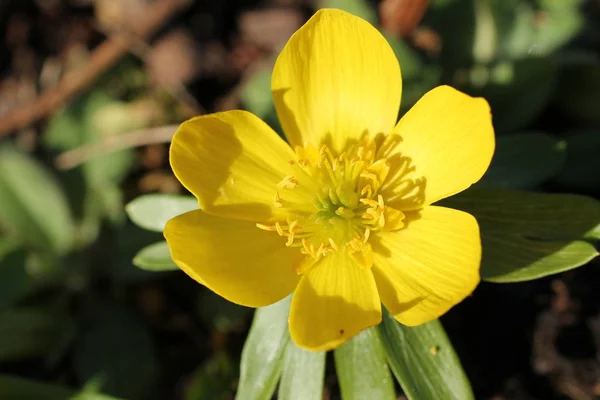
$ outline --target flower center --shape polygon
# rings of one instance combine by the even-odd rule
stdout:
[[[288,162],[293,173],[286,176],[277,186],[274,196],[275,215],[266,223],[257,225],[260,229],[276,232],[281,236],[286,238],[286,245],[299,248],[300,252],[310,257],[296,270],[300,274],[323,257],[335,251],[347,251],[358,264],[366,268],[372,266],[372,251],[369,241],[371,233],[389,228],[396,229],[401,227],[404,216],[401,212],[386,206],[384,196],[381,190],[390,171],[390,167],[387,157],[376,159],[377,145],[366,137],[355,145],[347,147],[346,152],[336,155],[324,144],[318,152],[313,146],[297,147],[296,152],[299,159]]]

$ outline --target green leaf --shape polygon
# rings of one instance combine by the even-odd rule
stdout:
[[[242,104],[244,108],[258,116],[270,126],[285,140],[281,126],[278,119],[275,108],[274,101],[271,91],[271,84],[272,68],[267,69],[262,69],[257,71],[252,75],[248,79],[241,89],[240,98]]]
[[[0,398],[4,400],[75,400],[119,400],[117,398],[97,393],[86,391],[82,391],[78,393],[74,390],[60,385],[53,384],[27,379],[12,375],[0,375]]]
[[[240,99],[245,109],[252,112],[260,118],[263,119],[269,115],[274,111],[274,103],[271,91],[271,83],[272,69],[267,69],[265,70],[261,70],[252,75],[242,89],[240,95]]]
[[[502,48],[501,57],[513,59],[525,57],[531,54],[546,56],[554,52],[576,36],[579,31],[583,26],[584,18],[580,10],[583,0],[535,0],[530,2],[518,0],[507,0],[500,2],[491,2],[494,15],[498,25],[498,36],[504,39],[499,43]]]
[[[443,205],[468,212],[476,218],[480,226],[483,250],[481,273],[482,279],[495,282],[515,282],[535,279],[575,268],[585,264],[599,254],[593,246],[582,239],[600,239],[600,202],[589,197],[565,194],[548,194],[497,189],[472,188],[464,192],[443,201]]]
[[[319,0],[317,5],[321,8],[335,8],[340,9],[346,11],[363,19],[369,22],[374,25],[377,25],[378,22],[376,13],[373,7],[365,0]]]
[[[580,131],[572,134],[567,137],[566,163],[560,173],[555,180],[559,184],[571,187],[585,189],[600,189],[600,130],[592,130],[588,131]]]
[[[11,375],[0,375],[0,398],[4,400],[37,400],[41,399],[48,400],[64,400],[69,399],[75,394],[74,390],[58,385],[51,384],[23,378]]]
[[[144,248],[137,253],[133,260],[133,264],[142,269],[148,271],[156,272],[161,271],[173,271],[179,269],[175,263],[171,259],[169,248],[165,240],[162,242],[155,243]]]
[[[432,89],[439,84],[441,76],[441,68],[436,64],[426,63],[419,53],[412,48],[404,40],[389,35],[385,35],[401,66],[402,70],[402,98],[400,114],[406,113],[426,92]]]
[[[77,342],[75,346],[74,363],[75,373],[82,383],[94,378],[100,379],[103,392],[113,395],[128,398],[147,398],[148,394],[152,392],[156,377],[158,366],[151,335],[135,314],[131,313],[122,306],[108,301],[102,302],[97,301],[83,310],[84,319],[83,330],[79,333]]]
[[[283,400],[321,400],[323,397],[323,393],[325,366],[325,352],[311,352],[297,347],[293,341],[289,340],[286,347],[284,356],[283,371],[278,393],[278,399]]]
[[[11,309],[0,312],[0,362],[11,361],[31,357],[37,357],[46,355],[57,345],[61,337],[63,331],[67,325],[67,321],[64,316],[50,309],[18,308],[16,309]]]
[[[52,118],[42,139],[45,146],[55,151],[63,151],[72,150],[78,147],[112,139],[118,140],[119,135],[129,131],[149,126],[159,113],[147,100],[128,103],[116,101],[116,97],[101,89],[95,89],[79,98]],[[100,218],[106,216],[114,223],[119,223],[125,218],[120,184],[129,173],[135,161],[135,152],[131,149],[124,149],[95,157],[91,157],[79,168],[63,173],[68,179],[61,179],[67,187],[71,202],[79,212],[78,218],[82,237],[80,241],[84,245],[95,239],[98,233]]]
[[[103,258],[102,262],[106,265],[105,269],[116,279],[120,281],[136,281],[156,278],[155,273],[140,268],[135,266],[132,261],[141,249],[165,239],[161,233],[146,230],[132,223],[128,223],[118,228],[113,228],[111,232],[106,235],[104,244],[113,249],[109,254],[103,254]]]
[[[204,290],[199,293],[198,300],[198,314],[200,318],[207,326],[211,326],[219,332],[224,333],[243,330],[246,323],[254,310],[231,302],[213,292],[208,290]]]
[[[7,239],[0,238],[0,309],[9,305],[27,292],[32,287],[30,278],[25,267],[26,253],[23,249],[16,248],[9,245]]]
[[[73,242],[73,223],[66,198],[55,179],[43,166],[30,156],[8,147],[0,148],[0,215],[0,222],[19,238],[24,244],[41,250],[50,251],[61,254],[69,250]]]
[[[289,340],[288,318],[291,296],[267,307],[257,309],[242,354],[240,366],[240,380],[236,400],[270,400],[274,392],[282,370],[284,350]]]
[[[70,150],[82,145],[94,143],[129,131],[147,126],[149,117],[140,118],[139,113],[135,112],[134,104],[120,102],[103,90],[97,89],[80,97],[67,108],[58,113],[49,121],[48,126],[43,138],[45,145],[53,149],[63,151]],[[114,152],[90,159],[83,164],[83,170],[91,187],[96,187],[111,183],[119,183],[128,173],[133,163],[135,156],[133,150],[128,149]]]
[[[585,122],[589,122],[596,123],[600,121],[600,108],[596,105],[600,104],[600,61],[595,53],[591,54],[586,54],[580,59],[569,60],[561,68],[558,88],[555,97],[557,104],[572,117]]]
[[[496,150],[490,167],[478,185],[485,186],[518,189],[534,188],[556,175],[560,171],[565,159],[565,143],[543,133],[533,132],[498,136],[496,143]]]
[[[163,194],[149,194],[138,197],[126,205],[126,211],[130,219],[137,225],[145,229],[158,232],[162,232],[167,221],[176,216],[186,212],[198,209],[198,203],[196,199],[190,196],[183,196]]]
[[[382,324],[379,325],[382,341],[390,367],[405,393],[410,400],[427,400],[431,399],[458,400],[475,399],[468,380],[465,375],[459,360],[440,322],[435,320],[416,327],[407,327],[397,322],[390,313],[384,310]]]
[[[377,328],[368,328],[334,351],[336,370],[343,400],[359,400],[366,399],[395,400],[396,396],[393,383],[386,359],[386,355],[381,341],[380,334]]]
[[[534,120],[543,110],[550,101],[557,82],[557,65],[552,58],[530,57],[517,60],[497,62],[490,65],[474,65],[470,70],[461,70],[455,74],[454,86],[474,96],[484,97],[489,101],[493,115],[494,125],[497,132],[515,132]]]

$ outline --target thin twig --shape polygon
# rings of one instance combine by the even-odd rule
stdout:
[[[118,62],[129,50],[128,44],[117,38],[112,37],[107,39],[95,49],[90,56],[86,65],[65,75],[57,85],[47,90],[31,103],[22,105],[6,115],[0,117],[0,137],[9,133],[26,127],[52,113],[75,95],[96,81],[99,75]],[[145,16],[139,20],[139,25],[132,27],[132,33],[144,39],[151,35],[159,29],[178,11],[188,4],[190,0],[156,0],[149,8]]]
[[[166,143],[170,141],[172,137],[179,125],[169,125],[165,126],[143,129],[120,135],[113,136],[98,142],[81,146],[69,151],[62,153],[56,158],[55,163],[58,169],[67,170],[76,167],[93,158],[101,156],[105,154],[128,148],[154,144]]]

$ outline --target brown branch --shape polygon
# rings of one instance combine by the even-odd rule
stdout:
[[[25,104],[0,117],[0,137],[9,133],[26,127],[52,113],[75,95],[96,81],[99,75],[118,62],[129,50],[128,44],[123,41],[113,37],[107,39],[95,49],[90,56],[86,65],[65,75],[58,84],[40,95],[32,104]],[[190,0],[156,0],[149,8],[145,16],[138,21],[132,28],[132,33],[144,39],[156,32],[168,20],[178,11],[188,4]]]
[[[179,125],[168,125],[158,127],[143,129],[120,135],[113,136],[98,142],[81,146],[69,151],[62,153],[56,158],[55,163],[58,169],[67,170],[76,167],[93,158],[109,153],[128,148],[154,144],[166,143],[170,141],[172,137]]]

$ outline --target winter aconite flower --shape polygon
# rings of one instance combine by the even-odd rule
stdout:
[[[401,93],[401,75],[397,59],[383,36],[366,21],[339,10],[320,10],[292,36],[276,61],[271,84],[277,113],[289,145],[259,118],[245,111],[231,111],[197,117],[183,123],[174,136],[170,152],[171,165],[179,181],[198,198],[200,209],[175,217],[166,225],[165,234],[174,262],[195,280],[232,302],[252,307],[267,306],[293,293],[289,319],[290,333],[296,344],[309,350],[332,350],[362,330],[381,322],[381,303],[404,325],[418,325],[438,317],[471,293],[479,281],[481,246],[477,222],[470,214],[430,204],[464,190],[482,177],[493,155],[494,137],[489,107],[484,99],[470,97],[445,85],[429,91],[396,125]]]

